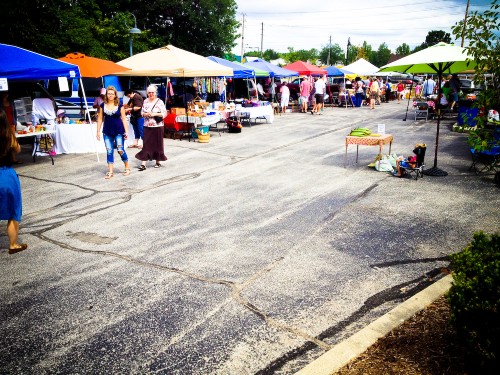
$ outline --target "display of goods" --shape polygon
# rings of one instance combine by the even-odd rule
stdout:
[[[172,114],[179,115],[185,115],[186,113],[186,112],[185,108],[172,107],[174,108],[170,108],[172,109],[170,110]]]
[[[355,136],[360,137],[371,136],[372,133],[370,129],[362,127],[359,127],[352,130],[351,131],[349,135],[350,136]]]

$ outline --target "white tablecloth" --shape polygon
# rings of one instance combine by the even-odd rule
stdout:
[[[56,130],[55,139],[55,151],[57,154],[66,153],[91,153],[96,152],[105,153],[106,151],[102,135],[100,141],[97,141],[96,137],[97,123],[93,123],[91,124],[58,124],[55,126]]]
[[[266,106],[252,107],[242,107],[237,109],[236,112],[237,115],[241,115],[243,113],[249,113],[250,115],[250,119],[263,118],[265,118],[267,123],[273,123],[274,119],[274,113],[272,105],[264,105]]]
[[[204,117],[192,116],[180,115],[176,117],[176,121],[179,122],[183,122],[185,123],[189,121],[189,123],[195,124],[197,126],[208,126],[216,124],[220,119],[220,115],[218,114],[214,114],[216,115],[208,115]]]

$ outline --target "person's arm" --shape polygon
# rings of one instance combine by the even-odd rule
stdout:
[[[125,138],[126,140],[129,131],[128,130],[128,122],[126,116],[125,110],[123,106],[121,106],[120,113],[122,122],[124,127],[125,133]]]
[[[98,110],[97,130],[96,137],[97,140],[100,140],[100,136],[102,123],[103,119],[103,112],[102,107],[99,107]]]
[[[158,118],[161,114],[161,120],[166,117],[167,111],[165,105],[162,100],[159,100],[157,104],[158,108],[160,109],[160,113],[155,113],[156,119],[158,122]]]
[[[15,132],[12,132],[11,134],[12,138],[12,142],[13,148],[14,148],[16,153],[20,153],[21,151],[21,147],[15,135]]]

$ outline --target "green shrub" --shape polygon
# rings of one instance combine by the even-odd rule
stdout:
[[[500,305],[500,234],[494,234],[489,237],[482,232],[475,233],[472,242],[462,251],[451,256],[451,265],[453,272],[453,284],[447,296],[451,310],[451,323],[455,328],[459,337],[463,342],[469,355],[468,361],[479,374],[489,373],[500,368],[500,315],[499,311]]]

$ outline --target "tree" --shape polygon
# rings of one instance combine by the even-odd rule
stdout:
[[[358,59],[363,58],[368,61],[370,61],[372,53],[373,53],[371,45],[370,45],[365,41],[364,41],[362,46],[360,47],[358,47]]]
[[[288,52],[283,54],[282,55],[283,59],[288,62],[286,63],[292,63],[296,61],[308,61],[313,64],[315,64],[317,59],[318,59],[318,51],[314,48],[310,50],[301,50],[295,51],[293,47],[288,47]]]
[[[325,46],[324,45],[318,55],[319,60],[324,64],[333,65],[339,62],[344,62],[345,53],[338,44],[330,44],[330,43]]]
[[[158,0],[154,2],[138,2],[138,18],[142,17],[145,23],[151,30],[152,34],[160,38],[161,42],[158,46],[169,44],[206,56],[211,55],[222,56],[230,51],[235,44],[235,40],[239,37],[236,29],[240,26],[235,17],[237,5],[235,0],[197,0],[193,1],[175,0]]]
[[[440,42],[451,43],[451,39],[450,34],[445,32],[441,30],[435,30],[428,32],[428,33],[425,40],[421,45],[416,47],[412,52],[416,52],[424,49],[434,45]]]
[[[410,48],[408,44],[404,43],[403,44],[397,47],[396,50],[396,54],[402,56],[406,56],[410,54]]]
[[[133,36],[134,52],[141,52],[169,44],[200,54],[223,56],[225,52],[230,52],[238,37],[237,30],[239,25],[235,18],[236,8],[236,0],[196,0],[187,2],[183,0],[159,0],[147,3],[128,0],[22,0],[2,0],[3,19],[0,25],[0,42],[14,45],[35,51],[49,56],[60,57],[70,52],[81,52],[88,55],[117,61],[129,56],[129,29],[134,26],[133,13],[136,17],[138,27],[143,32]]]
[[[372,53],[372,56],[370,60],[371,63],[378,67],[380,67],[386,64],[389,60],[391,54],[391,50],[388,47],[386,43],[381,43],[377,51]]]
[[[500,39],[499,35],[500,27],[498,22],[500,5],[498,4],[497,0],[493,0],[489,10],[482,13],[476,11],[471,13],[467,19],[465,26],[463,21],[458,22],[451,30],[458,40],[463,37],[469,41],[469,46],[465,47],[476,63],[474,81],[476,85],[485,84],[485,90],[481,91],[477,97],[475,104],[480,110],[480,115],[476,119],[478,126],[478,130],[470,134],[469,141],[471,145],[478,149],[484,149],[493,144],[490,134],[482,129],[486,122],[486,113],[490,109],[500,110]],[[486,83],[485,73],[490,73],[490,77]]]
[[[354,45],[350,44],[349,44],[347,49],[346,64],[347,65],[357,60],[358,56],[358,47]]]
[[[278,59],[280,56],[277,52],[271,49],[268,49],[264,51],[263,55],[263,59],[267,61],[274,60]]]

